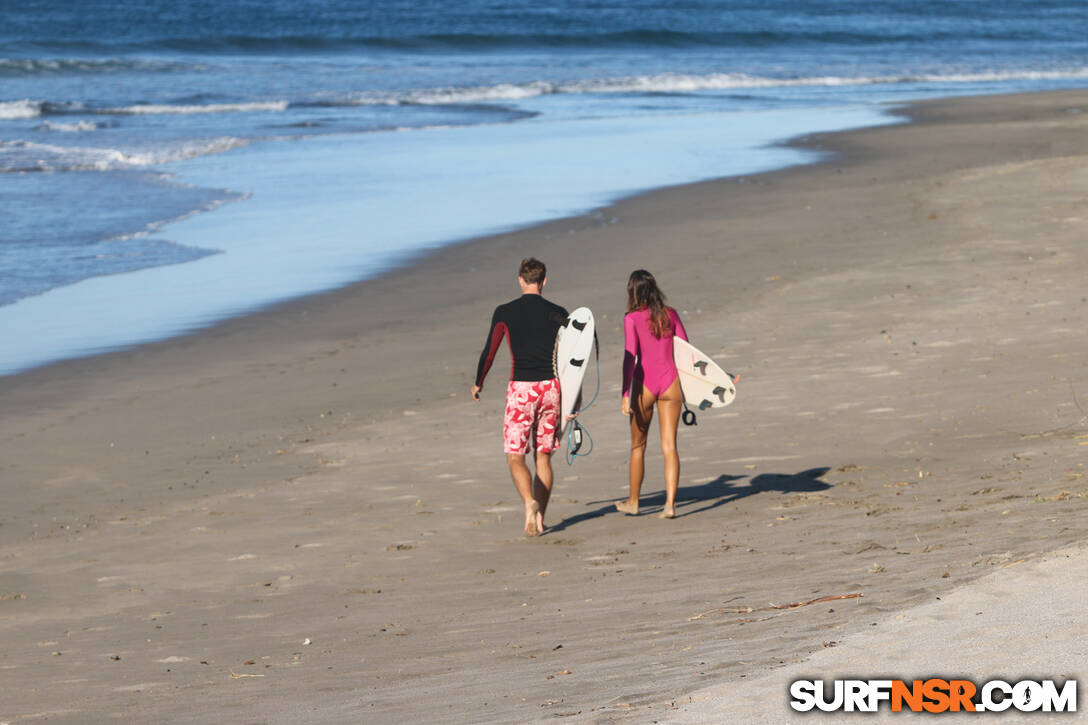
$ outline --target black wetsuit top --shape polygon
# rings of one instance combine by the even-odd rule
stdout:
[[[511,381],[538,381],[551,379],[556,376],[553,361],[554,346],[558,331],[566,321],[568,314],[564,308],[546,300],[538,294],[524,294],[519,298],[497,307],[494,312],[489,333],[479,360],[476,377],[476,385],[482,387],[484,379],[493,362],[504,335],[508,337],[512,360]]]

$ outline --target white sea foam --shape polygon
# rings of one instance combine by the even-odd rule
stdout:
[[[276,101],[230,104],[182,105],[153,104],[137,105],[99,110],[97,113],[123,115],[179,115],[209,113],[251,112],[258,111],[285,111],[288,107],[288,102],[283,100]]]
[[[802,87],[833,87],[906,84],[911,83],[978,83],[1023,80],[1050,80],[1088,78],[1088,68],[1072,68],[1050,71],[1009,71],[966,74],[931,74],[888,76],[823,76],[778,78],[729,73],[697,75],[671,73],[621,78],[595,79],[563,83],[542,81],[513,84],[508,83],[486,86],[433,88],[396,93],[362,93],[342,101],[343,105],[444,105],[515,101],[552,94],[684,93],[719,90]]]
[[[6,170],[25,171],[94,170],[100,171],[144,165],[148,162],[139,155],[127,154],[117,149],[85,147],[70,147],[22,141],[6,142],[0,141],[0,168]]]
[[[50,131],[65,132],[87,132],[97,130],[98,126],[95,122],[83,121],[72,123],[65,123],[46,121],[35,129]]]
[[[542,81],[521,84],[499,84],[494,86],[459,88],[445,88],[424,90],[412,92],[395,99],[393,103],[405,103],[427,105],[460,104],[512,100],[518,100],[556,93],[576,92],[563,85]]]
[[[1040,71],[1019,70],[966,73],[871,76],[818,76],[781,78],[732,73],[688,74],[668,73],[640,76],[592,79],[568,82],[534,81],[522,83],[503,83],[487,86],[444,87],[412,90],[364,92],[326,102],[332,106],[405,105],[437,106],[513,102],[554,94],[582,95],[589,94],[660,94],[801,87],[820,87],[833,88],[854,86],[899,85],[914,83],[945,84],[990,83],[1071,79],[1088,79],[1088,67]],[[27,100],[0,102],[0,119],[27,119],[57,113],[90,113],[108,115],[176,115],[262,112],[284,112],[290,108],[290,102],[284,99],[236,103],[204,104],[137,104],[99,109],[91,109],[78,102],[46,102]],[[91,130],[81,124],[51,124],[49,130]]]
[[[915,80],[937,82],[959,83],[964,82],[995,82],[1019,80],[1047,80],[1080,79],[1088,78],[1088,68],[1071,69],[1048,71],[1012,71],[966,74],[928,75],[912,78],[906,78],[907,81]]]
[[[249,140],[231,137],[194,140],[148,150],[127,151],[111,148],[76,146],[64,146],[23,141],[0,141],[0,172],[55,171],[106,171],[148,167],[220,153],[249,144]]]
[[[24,100],[0,102],[0,120],[30,119],[52,114],[87,113],[109,115],[177,115],[246,112],[267,111],[281,112],[287,110],[290,102],[283,100],[230,104],[183,105],[155,104],[144,104],[120,107],[99,109],[89,108],[81,102],[48,102],[26,99]],[[73,130],[69,128],[60,128],[66,124],[54,124],[53,130]],[[74,130],[90,130],[84,128]]]
[[[169,72],[181,70],[201,71],[206,69],[207,65],[196,63],[185,63],[120,57],[95,59],[89,58],[78,59],[46,58],[0,58],[0,74],[11,75],[45,75],[69,72],[107,73],[130,70],[158,72]]]
[[[745,74],[710,74],[704,75],[662,74],[629,78],[592,80],[559,85],[549,92],[570,93],[628,93],[632,92],[667,93],[738,89],[819,86],[829,87],[898,84],[915,82],[956,83],[1075,78],[1088,78],[1088,68],[1044,72],[1036,71],[1016,71],[967,74],[941,74],[890,76],[822,76],[791,78],[777,78],[753,76]]]
[[[15,101],[0,102],[0,120],[13,120],[35,118],[41,115],[42,105],[42,101],[25,100]]]
[[[219,138],[198,139],[185,142],[158,150],[148,155],[148,165],[174,162],[221,153],[248,145],[253,140],[233,137],[217,137]]]

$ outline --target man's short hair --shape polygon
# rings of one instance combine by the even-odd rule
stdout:
[[[519,267],[518,276],[527,284],[538,284],[542,283],[546,276],[546,268],[543,262],[535,258],[532,257],[523,259]]]

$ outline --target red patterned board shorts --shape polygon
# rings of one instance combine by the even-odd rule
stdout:
[[[558,417],[560,413],[560,387],[558,379],[538,381],[510,381],[508,386],[504,422],[504,452],[512,454],[527,454],[531,451],[533,438],[535,438],[537,452],[551,453],[560,447],[558,437]]]

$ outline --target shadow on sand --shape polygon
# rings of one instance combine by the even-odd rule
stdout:
[[[710,482],[689,486],[680,486],[676,499],[677,518],[701,513],[761,492],[770,491],[789,493],[823,491],[832,486],[820,479],[829,471],[830,467],[818,467],[791,474],[760,474],[741,484],[748,477],[723,474]],[[598,508],[568,517],[548,529],[548,533],[558,532],[586,521],[610,514],[624,516],[615,507],[615,500],[587,502],[589,506],[601,504]],[[651,494],[643,495],[640,500],[640,516],[659,513],[664,506],[665,494],[663,490]]]

